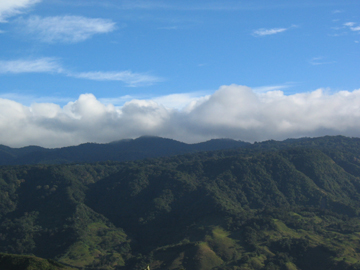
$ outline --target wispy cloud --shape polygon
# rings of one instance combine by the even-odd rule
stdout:
[[[161,9],[168,10],[188,10],[195,11],[193,10],[225,11],[251,10],[278,9],[287,9],[297,7],[317,7],[332,6],[332,3],[306,3],[300,2],[295,4],[293,3],[272,3],[253,1],[237,1],[233,0],[215,1],[187,1],[182,3],[174,1],[156,0],[149,1],[147,0],[119,0],[115,3],[104,0],[102,1],[83,1],[81,5],[100,5],[105,7],[122,9],[125,10],[137,9],[152,10],[156,9],[157,10]],[[76,5],[79,5],[77,2]]]
[[[116,28],[115,22],[107,19],[95,18],[88,18],[80,16],[65,16],[45,17],[33,16],[26,20],[24,19],[18,20],[25,28],[28,33],[33,35],[42,41],[48,43],[62,42],[67,43],[77,43],[91,38],[93,35],[107,33],[114,31]]]
[[[334,61],[326,61],[326,58],[321,56],[319,57],[315,57],[313,58],[308,62],[312,65],[323,65],[337,63]]]
[[[341,10],[335,10],[331,13],[336,14],[342,13],[345,11]]]
[[[124,96],[108,98],[100,98],[99,101],[104,104],[107,105],[112,104],[116,106],[121,106],[125,103],[129,101],[137,98],[136,96],[126,95]]]
[[[127,84],[128,86],[133,87],[150,85],[154,83],[162,81],[161,78],[146,74],[142,73],[134,73],[130,71],[110,72],[103,72],[99,71],[97,72],[91,72],[73,73],[69,73],[68,76],[92,80],[103,81],[121,81]]]
[[[152,99],[151,100],[155,102],[164,106],[169,109],[174,109],[190,111],[194,106],[200,102],[207,100],[210,96],[209,93],[204,92],[202,91],[198,91],[200,92],[184,93],[179,93],[156,97]]]
[[[41,0],[1,0],[0,3],[0,22],[6,22],[6,19],[10,17],[21,13],[26,9],[39,2],[41,2]]]
[[[112,104],[116,106],[123,106],[127,102],[134,100],[145,102],[151,101],[156,103],[170,110],[174,109],[181,110],[187,110],[191,109],[194,105],[205,100],[207,100],[211,93],[208,91],[195,91],[197,92],[183,93],[178,93],[160,96],[154,96],[154,98],[151,94],[143,95],[127,95],[118,97],[110,98],[101,98],[98,100],[106,105]]]
[[[254,30],[252,34],[252,35],[257,37],[271,35],[277,34],[288,30],[290,28],[273,28],[269,29],[261,28],[262,29]]]
[[[60,73],[64,71],[56,59],[52,58],[38,58],[40,59],[28,60],[18,60],[4,61],[0,61],[0,73]]]
[[[73,98],[68,97],[50,96],[46,96],[28,95],[21,93],[15,93],[11,92],[13,93],[4,93],[0,94],[0,99],[6,99],[15,101],[22,104],[26,106],[29,106],[34,103],[55,103],[63,105],[65,105],[73,100]]]
[[[126,84],[131,87],[135,87],[146,86],[154,84],[154,83],[163,81],[162,78],[151,75],[144,73],[136,73],[129,71],[116,71],[104,72],[100,71],[92,72],[81,72],[79,73],[73,72],[62,67],[58,60],[54,58],[38,58],[40,59],[26,60],[21,59],[17,60],[5,61],[0,61],[0,74],[7,74],[14,73],[12,74],[29,73],[53,73],[62,74],[71,77],[91,80],[102,81],[120,81]]]
[[[290,83],[286,83],[288,84],[278,85],[272,85],[266,86],[254,87],[253,90],[256,93],[265,93],[271,91],[281,91],[279,90],[286,89],[292,87],[292,84]]]
[[[360,26],[353,22],[348,22],[343,25],[347,27],[352,31],[360,31]]]

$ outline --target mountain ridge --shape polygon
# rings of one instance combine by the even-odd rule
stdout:
[[[75,146],[71,146],[53,149],[36,146],[30,146],[19,148],[13,148],[2,145],[0,147],[0,165],[13,165],[36,164],[55,164],[93,162],[105,161],[109,160],[118,161],[138,160],[140,159],[162,157],[190,153],[201,151],[209,151],[226,149],[245,146],[250,144],[245,142],[228,139],[215,139],[204,142],[192,144],[187,144],[176,140],[152,136],[142,136],[136,139],[127,139],[103,144],[97,143],[85,143]]]

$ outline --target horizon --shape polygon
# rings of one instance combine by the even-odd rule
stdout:
[[[264,0],[245,2],[232,0],[218,1],[150,1],[106,0],[102,1],[36,0],[3,0],[0,5],[0,83],[0,144],[16,148],[31,145],[54,148],[77,145],[88,142],[103,143],[147,135],[168,138],[187,143],[203,142],[211,139],[226,138],[250,142],[293,138],[341,135],[351,137],[358,137],[360,133],[360,82],[357,70],[360,70],[360,3],[351,0],[311,1],[275,0],[270,4]]]
[[[58,147],[44,147],[37,145],[26,145],[18,147],[12,147],[7,145],[1,144],[0,145],[1,146],[9,147],[13,149],[18,149],[30,147],[40,147],[46,149],[57,149],[71,147],[76,147],[81,145],[90,144],[97,144],[101,145],[132,141],[137,140],[143,138],[155,138],[167,140],[171,140],[189,145],[192,145],[204,143],[215,140],[229,140],[239,142],[247,143],[252,145],[255,144],[262,143],[270,141],[281,142],[288,140],[314,139],[322,138],[327,137],[343,137],[351,139],[360,139],[360,137],[356,137],[340,135],[329,135],[312,137],[304,136],[306,137],[292,138],[288,138],[281,140],[277,140],[271,139],[260,141],[255,141],[251,142],[247,141],[239,140],[228,138],[216,138],[198,142],[194,143],[188,143],[170,138],[163,137],[150,135],[144,135],[134,138],[126,138],[118,140],[107,142],[101,142],[103,143],[95,142],[86,142],[75,145],[69,145]]]

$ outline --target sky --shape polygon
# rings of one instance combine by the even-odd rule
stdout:
[[[216,138],[229,138],[248,142],[331,135],[360,136],[360,0],[246,0],[146,1],[134,0],[0,0],[0,144],[15,147],[34,145],[52,148],[74,145],[89,142],[104,143],[147,135],[166,137],[189,143],[194,143]]]

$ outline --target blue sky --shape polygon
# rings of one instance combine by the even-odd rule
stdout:
[[[1,0],[0,5],[0,125],[1,130],[0,143],[16,147],[32,144],[53,147],[72,145],[90,141],[100,143],[146,135],[163,136],[191,143],[214,138],[230,138],[250,141],[308,136],[336,135],[359,136],[360,126],[360,73],[360,2],[352,0],[294,1],[285,0],[223,1],[137,1],[105,0],[101,1],[81,0]]]

